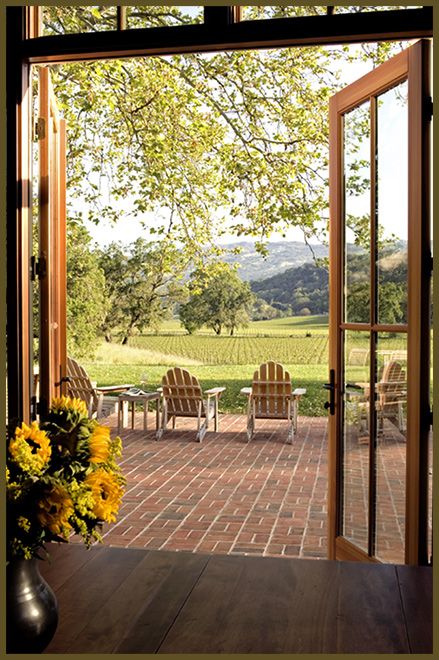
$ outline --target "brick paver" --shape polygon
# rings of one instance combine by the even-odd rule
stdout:
[[[135,430],[124,429],[122,435],[124,449],[121,463],[127,484],[117,523],[104,528],[104,541],[112,545],[184,551],[293,557],[326,557],[326,448],[326,418],[299,418],[298,431],[292,445],[286,443],[286,424],[281,421],[258,421],[257,433],[251,442],[247,442],[245,430],[245,415],[221,415],[220,433],[208,432],[202,443],[195,442],[194,420],[177,420],[177,431],[168,431],[157,443],[153,431],[143,432],[143,419],[140,413],[136,418]],[[112,415],[107,421],[116,433],[116,421]]]
[[[143,414],[136,415],[135,430],[125,429],[121,435],[124,449],[121,464],[128,482],[117,522],[104,528],[104,542],[116,546],[212,553],[291,557],[323,558],[327,557],[327,418],[299,417],[298,430],[292,445],[286,443],[286,422],[267,420],[258,421],[257,432],[252,441],[247,443],[244,415],[225,414],[221,416],[219,433],[208,432],[202,443],[195,442],[194,420],[178,419],[176,431],[167,431],[158,443],[153,431],[143,431]],[[398,486],[398,478],[404,468],[405,445],[395,441],[382,448],[379,469],[379,479],[382,491],[379,501],[382,546],[386,548],[383,559],[400,561],[402,543],[401,504],[405,493]],[[351,463],[351,497],[349,514],[354,521],[365,516],[365,505],[362,487],[366,446],[357,445]],[[116,433],[117,420],[114,415],[106,420]]]

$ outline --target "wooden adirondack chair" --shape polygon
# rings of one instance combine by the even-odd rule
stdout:
[[[104,404],[104,394],[125,392],[133,386],[132,384],[127,384],[111,386],[97,387],[93,384],[85,369],[73,358],[67,357],[67,395],[74,398],[78,398],[82,400],[86,403],[90,417],[99,418],[106,416],[106,407]],[[112,410],[113,406],[117,410],[119,401],[117,396],[114,397],[108,396],[105,399],[105,403],[109,403]]]
[[[217,431],[219,427],[218,406],[219,398],[226,387],[218,387],[207,390],[203,393],[197,378],[184,369],[176,367],[169,370],[162,379],[162,412],[161,423],[156,435],[159,440],[166,429],[169,419],[172,419],[174,429],[176,417],[192,417],[197,418],[197,433],[196,440],[201,442],[208,428],[210,419],[214,419],[214,430]]]
[[[247,432],[248,440],[252,440],[255,430],[255,419],[284,419],[288,421],[287,441],[292,443],[293,437],[297,429],[297,414],[299,398],[307,392],[305,388],[292,389],[290,374],[281,364],[270,361],[261,365],[258,370],[254,372],[252,388],[242,388],[241,393],[248,396],[247,419]]]
[[[407,382],[405,370],[398,360],[391,360],[384,366],[380,380],[377,385],[377,390],[378,398],[376,403],[376,407],[378,424],[378,431],[383,429],[384,419],[389,419],[398,429],[402,433],[405,429],[404,405],[407,399]]]

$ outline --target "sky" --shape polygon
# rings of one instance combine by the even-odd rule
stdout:
[[[124,217],[122,221],[116,224],[104,221],[98,225],[85,221],[85,225],[90,232],[94,241],[103,246],[113,241],[119,241],[124,244],[130,244],[140,236],[149,237],[149,232],[145,231],[142,220],[153,223],[157,214],[144,214],[142,219],[132,216],[128,218]],[[401,195],[386,196],[384,190],[389,190],[400,181],[400,170],[393,162],[394,169],[387,172],[386,183],[381,200],[381,210],[386,209],[386,222],[392,224],[392,217],[397,224],[397,218],[404,214],[404,209],[401,205]],[[346,86],[371,70],[371,64],[363,61],[344,66],[343,73],[343,82]],[[275,233],[271,234],[270,241],[286,240],[303,242],[304,238],[300,228],[291,228],[285,236]],[[396,121],[386,119],[387,129],[395,134],[402,129]],[[221,238],[220,243],[225,244],[239,240],[250,240],[250,237],[239,239],[231,235],[227,235]],[[82,206],[85,218],[86,216],[86,206]],[[360,210],[362,203],[360,199],[357,206]],[[386,160],[391,164],[392,160],[389,156]],[[351,46],[352,51],[360,46]],[[126,211],[126,200],[123,204]]]

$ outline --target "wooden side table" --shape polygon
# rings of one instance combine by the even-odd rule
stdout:
[[[128,391],[119,395],[118,426],[118,432],[127,425],[128,410],[131,406],[131,428],[134,429],[135,409],[135,404],[139,403],[143,404],[143,426],[144,430],[147,430],[147,421],[148,405],[149,401],[156,401],[156,431],[159,426],[160,404],[161,393],[158,391],[153,392],[148,392],[141,394],[130,394]]]

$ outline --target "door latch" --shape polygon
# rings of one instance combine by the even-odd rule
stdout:
[[[329,401],[324,402],[324,408],[329,410],[330,415],[335,415],[335,370],[331,369],[329,372],[329,378],[330,382],[323,385],[323,388],[329,391]]]

